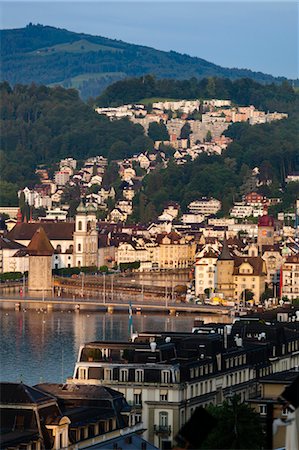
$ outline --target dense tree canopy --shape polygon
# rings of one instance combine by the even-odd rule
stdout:
[[[226,78],[219,78],[213,77],[200,79],[194,78],[187,80],[159,79],[149,75],[139,78],[132,78],[119,81],[107,87],[103,94],[96,99],[95,103],[100,106],[114,106],[129,103],[136,103],[146,98],[198,99],[218,98],[231,100],[238,105],[252,105],[263,110],[286,112],[292,113],[298,111],[298,97],[292,87],[288,82],[284,82],[280,85],[276,84],[262,85],[250,79],[240,79],[233,81]]]
[[[208,411],[217,421],[217,425],[202,444],[201,449],[214,449],[223,450],[221,449],[247,450],[251,449],[256,450],[264,448],[264,444],[265,438],[263,433],[259,415],[252,410],[247,404],[241,402],[239,396],[235,395],[229,401],[225,401],[221,406],[209,406]]]
[[[1,148],[0,150],[1,180],[22,187],[38,182],[35,172],[37,165],[50,165],[57,162],[62,158],[70,156],[80,160],[100,154],[113,159],[118,159],[129,156],[135,153],[137,148],[141,151],[146,151],[153,144],[144,135],[144,130],[140,125],[136,125],[125,119],[114,122],[109,121],[107,117],[99,115],[79,98],[77,91],[64,89],[59,87],[53,88],[33,85],[29,86],[17,85],[12,89],[7,83],[1,83],[0,90]]]

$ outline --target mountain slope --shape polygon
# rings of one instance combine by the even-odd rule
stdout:
[[[124,42],[102,37],[73,32],[48,26],[30,24],[23,29],[0,30],[1,48],[1,80],[6,80],[11,84],[33,82],[47,84],[60,84],[65,87],[77,87],[84,98],[97,95],[107,86],[111,83],[129,76],[140,76],[146,74],[153,74],[160,78],[171,78],[180,79],[193,77],[200,78],[212,76],[226,77],[232,79],[247,77],[263,83],[279,82],[285,79],[245,69],[224,68],[200,58],[192,57],[171,51],[165,52],[144,46],[129,44]]]

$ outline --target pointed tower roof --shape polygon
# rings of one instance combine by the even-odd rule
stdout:
[[[233,260],[233,258],[230,253],[227,241],[226,234],[225,234],[223,242],[222,250],[219,256],[218,260]]]
[[[47,236],[43,228],[44,227],[39,227],[34,234],[27,248],[29,255],[40,256],[52,256],[54,252],[54,249]]]

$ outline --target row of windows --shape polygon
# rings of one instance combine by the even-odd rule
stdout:
[[[191,398],[203,395],[213,391],[213,380],[206,380],[206,381],[194,384],[196,385],[190,385],[190,398]]]
[[[248,377],[246,373],[246,371],[238,371],[238,372],[227,375],[226,376],[226,386],[232,386],[248,381]]]
[[[190,369],[190,378],[196,378],[199,376],[201,376],[213,373],[213,364],[207,364],[199,367],[193,368]]]
[[[161,370],[161,383],[166,384],[171,383],[171,372],[168,370]],[[124,382],[129,382],[129,369],[119,369],[119,381]],[[144,381],[144,369],[135,369],[135,382],[140,383]],[[104,381],[113,381],[113,373],[111,368],[104,368]],[[79,379],[88,379],[88,367],[79,367]]]
[[[246,354],[242,354],[244,355],[241,355],[226,359],[225,364],[226,369],[236,367],[243,364],[246,364]]]

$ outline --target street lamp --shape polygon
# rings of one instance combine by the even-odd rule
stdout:
[[[113,287],[114,276],[112,275],[111,275],[111,300],[113,303],[113,297],[114,293],[113,289],[114,285]]]
[[[103,302],[105,305],[105,275],[107,274],[103,273]]]
[[[81,272],[81,296],[83,299],[84,291],[84,272]]]

